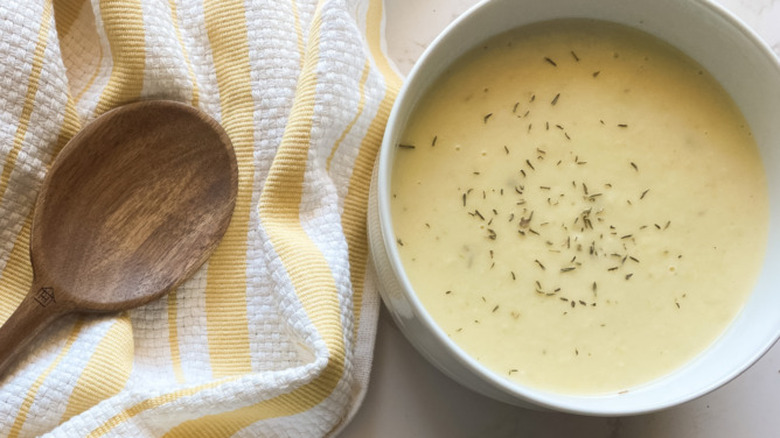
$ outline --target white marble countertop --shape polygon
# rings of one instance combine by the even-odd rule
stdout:
[[[759,361],[741,376],[718,390],[697,400],[655,414],[617,418],[595,418],[556,413],[530,411],[497,402],[470,391],[446,377],[421,357],[406,340],[383,308],[380,316],[372,376],[369,389],[361,409],[339,437],[344,438],[422,437],[431,438],[489,437],[493,438],[526,436],[539,438],[576,436],[582,438],[608,437],[619,438],[679,437],[683,438],[780,437],[780,344],[776,345]],[[425,48],[446,25],[477,0],[385,0],[387,17],[386,34],[389,54],[403,74],[407,72]],[[720,3],[750,26],[780,55],[780,0],[719,0]]]

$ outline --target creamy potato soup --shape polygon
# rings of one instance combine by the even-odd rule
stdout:
[[[398,145],[391,181],[392,220],[403,265],[421,302],[447,335],[472,357],[506,378],[541,389],[578,394],[621,392],[668,373],[704,350],[727,326],[743,305],[760,270],[768,229],[768,194],[759,154],[743,115],[713,77],[688,57],[657,39],[628,28],[601,22],[574,20],[550,22],[522,28],[489,41],[466,55],[440,77],[414,111]]]

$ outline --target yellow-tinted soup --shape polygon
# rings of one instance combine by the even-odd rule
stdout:
[[[682,53],[648,35],[616,25],[582,20],[553,22],[526,27],[487,42],[454,64],[420,102],[398,147],[392,177],[392,219],[403,264],[417,295],[442,329],[469,354],[502,376],[539,388],[566,393],[600,393],[624,390],[672,371],[706,348],[734,318],[753,286],[763,257],[768,226],[767,187],[757,148],[742,115],[714,78]]]

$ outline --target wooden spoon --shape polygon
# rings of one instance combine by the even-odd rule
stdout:
[[[0,376],[38,333],[57,317],[70,312],[116,312],[139,306],[157,298],[174,288],[191,275],[204,263],[227,229],[235,203],[237,188],[237,164],[230,140],[218,123],[203,113],[186,105],[169,101],[141,101],[109,111],[84,128],[62,149],[45,178],[35,207],[30,248],[34,276],[31,290],[0,330]]]

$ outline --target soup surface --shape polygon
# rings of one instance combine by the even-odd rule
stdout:
[[[404,269],[423,304],[447,335],[475,359],[504,377],[544,390],[583,394],[619,392],[669,373],[705,349],[733,320],[754,285],[763,258],[768,228],[768,195],[760,156],[745,119],[715,79],[690,58],[655,38],[632,29],[602,22],[570,20],[530,25],[486,42],[453,65],[418,103],[398,146],[391,181],[392,220]]]

